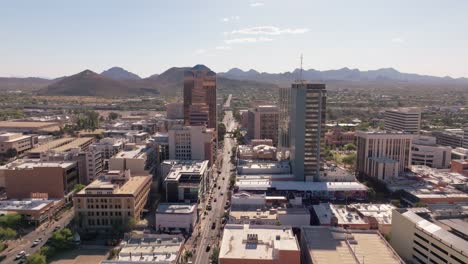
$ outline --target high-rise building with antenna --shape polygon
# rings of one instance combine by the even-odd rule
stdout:
[[[325,84],[314,84],[308,83],[302,79],[302,54],[301,57],[301,69],[299,79],[292,84],[291,88],[284,88],[280,89],[280,119],[278,133],[279,131],[279,148],[288,148],[292,167],[292,171],[297,180],[306,181],[319,181],[322,166],[322,157],[324,150],[325,123],[326,113],[326,88]]]

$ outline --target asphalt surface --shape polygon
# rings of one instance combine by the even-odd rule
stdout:
[[[200,238],[197,242],[196,250],[194,255],[194,259],[193,263],[198,264],[206,264],[210,263],[210,257],[214,248],[219,246],[220,241],[222,237],[223,227],[221,220],[225,210],[224,208],[228,199],[229,180],[231,171],[234,167],[230,162],[231,151],[233,146],[236,144],[235,140],[229,137],[225,137],[224,142],[224,147],[222,151],[222,161],[221,172],[214,181],[220,188],[212,186],[211,193],[206,200],[204,207],[205,209],[210,196],[212,197],[212,210],[206,211],[208,215],[201,214],[203,219],[199,222],[200,230]],[[226,111],[223,122],[226,126],[227,133],[233,131],[237,126],[237,125],[233,117],[232,111]],[[215,229],[212,228],[213,223],[215,223]],[[207,252],[207,246],[211,247]],[[217,201],[214,201],[215,197]]]
[[[73,217],[73,209],[69,209],[61,214],[59,219],[56,221],[53,220],[49,222],[44,223],[33,231],[19,239],[9,242],[8,248],[1,254],[7,257],[2,263],[16,263],[20,260],[15,260],[15,256],[20,252],[24,250],[26,254],[32,254],[39,250],[46,242],[52,235],[54,228],[58,226],[62,228],[69,224]],[[39,238],[42,238],[42,241],[36,246],[32,247],[33,241]]]

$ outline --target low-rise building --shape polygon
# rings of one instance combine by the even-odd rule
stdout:
[[[395,206],[388,204],[371,204],[373,203],[367,204],[362,203],[360,204],[349,204],[346,208],[351,211],[355,211],[370,224],[370,229],[378,229],[380,233],[386,235],[390,234],[391,230],[392,214],[392,210],[395,209]]]
[[[123,225],[132,218],[136,221],[140,220],[141,214],[147,201],[152,179],[150,175],[146,174],[142,175],[136,174],[131,175],[130,170],[124,171],[109,171],[106,175],[100,176],[82,190],[74,195],[73,202],[75,213],[78,215],[80,227],[86,230],[93,230],[95,231],[111,229],[117,225]]]
[[[156,230],[163,231],[167,231],[178,230],[191,233],[195,226],[198,219],[197,204],[166,203],[160,203],[156,211],[155,220],[155,226]]]
[[[24,135],[20,133],[0,133],[0,155],[5,155],[11,149],[15,150],[16,154],[21,154],[31,149],[37,145],[39,141],[37,135]]]
[[[463,148],[460,147],[453,149],[451,153],[451,158],[454,159],[468,159],[468,148]]]
[[[463,130],[461,129],[444,129],[446,130],[433,132],[432,135],[436,137],[437,144],[445,146],[449,146],[453,148],[463,147]]]
[[[463,159],[465,160],[452,160],[451,163],[451,172],[458,173],[468,177],[468,159]]]
[[[36,159],[40,158],[41,154],[44,152],[52,150],[56,152],[67,152],[73,149],[78,149],[81,151],[87,151],[90,145],[94,142],[95,138],[89,137],[83,137],[79,138],[61,138],[38,146],[34,148],[28,152],[28,157],[31,158]]]
[[[76,162],[61,161],[59,162],[48,162],[21,160],[17,160],[4,166],[0,167],[0,178],[4,176],[7,197],[11,199],[44,198],[62,199],[71,192],[76,184],[79,183],[78,167]]]
[[[209,185],[209,172],[208,161],[191,161],[185,160],[183,161],[178,161],[173,164],[165,179],[164,184],[166,192],[166,202],[178,202],[197,203],[207,190]]]
[[[314,210],[316,219],[320,225],[325,226],[336,226],[351,229],[367,230],[370,229],[370,224],[360,215],[356,211],[348,210],[345,205],[334,205],[330,203],[321,203],[317,205],[313,205]]]
[[[23,216],[25,220],[31,223],[38,225],[46,221],[53,219],[57,210],[63,207],[64,203],[64,199],[23,199],[21,200],[11,199],[0,201],[0,210],[1,214],[6,214],[15,213]]]
[[[298,228],[304,225],[310,225],[310,214],[309,210],[303,207],[271,207],[267,208],[251,210],[236,210],[232,209],[229,213],[229,217],[228,224],[244,224],[267,225],[281,225],[290,226],[294,228]]]
[[[219,255],[219,264],[236,264],[240,263],[247,264],[281,264],[285,263],[292,264],[297,264],[301,263],[300,256],[300,251],[297,239],[294,235],[291,227],[284,226],[264,225],[245,225],[227,224],[225,227]]]
[[[325,142],[327,145],[336,146],[343,146],[349,143],[354,143],[355,139],[355,132],[353,131],[343,131],[341,127],[337,124],[337,126],[336,126],[327,132],[325,134]]]
[[[237,154],[239,159],[244,159],[265,160],[276,160],[276,155],[277,151],[276,147],[265,145],[258,144],[256,145],[242,145],[238,146]]]
[[[96,151],[101,151],[103,155],[103,159],[109,159],[113,156],[119,152],[123,150],[124,144],[125,143],[123,139],[113,138],[104,138],[97,142],[96,142],[90,145],[90,149]]]
[[[427,136],[418,136],[413,139],[412,146],[411,159],[413,165],[425,165],[433,168],[437,168],[441,169],[444,168],[448,168],[450,164],[452,148],[448,146],[442,146],[436,144],[436,138]]]
[[[41,153],[40,160],[44,162],[49,162],[53,161],[57,162],[64,161],[72,161],[77,162],[79,177],[79,183],[84,184],[88,184],[94,180],[98,176],[102,173],[103,169],[103,165],[102,152],[98,151],[82,151],[78,148],[70,150],[69,152],[57,152],[54,150],[52,150]]]
[[[466,239],[468,235],[468,224],[460,218],[448,219],[439,221],[429,216],[431,212],[426,209],[416,208],[409,208],[407,209],[397,209],[393,210],[392,220],[391,245],[402,258],[409,263],[452,263],[459,264],[468,263],[468,243]]]
[[[307,264],[339,264],[348,263],[359,264],[368,263],[391,264],[403,264],[403,261],[387,242],[384,237],[374,230],[349,230],[340,228],[321,226],[305,226],[301,228],[301,240],[302,263]]]
[[[124,171],[130,169],[133,174],[141,175],[142,174],[147,174],[146,165],[147,154],[144,150],[146,146],[137,146],[134,144],[126,144],[125,149],[119,152],[109,159],[108,165],[110,170],[115,170]]]
[[[0,131],[10,132],[15,133],[40,134],[51,134],[60,130],[60,123],[56,122],[51,122],[29,121],[0,121]]]
[[[287,174],[291,173],[291,169],[289,161],[285,160],[286,161],[270,161],[248,160],[243,160],[238,162],[237,169],[237,173],[240,175],[250,175],[273,174]]]
[[[146,264],[144,263],[153,264],[175,264],[179,263],[184,243],[184,238],[180,236],[160,234],[127,234],[121,243],[119,252],[115,260],[109,260],[101,261],[101,264]]]

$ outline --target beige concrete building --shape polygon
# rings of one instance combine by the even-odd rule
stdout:
[[[113,138],[104,138],[97,142],[96,142],[90,145],[90,150],[98,151],[102,152],[103,159],[109,159],[113,156],[124,149],[124,143],[125,143],[123,139]]]
[[[366,263],[391,264],[403,264],[404,262],[381,235],[377,231],[371,230],[347,230],[342,228],[338,228],[321,226],[305,226],[301,228],[301,259],[303,264],[362,264]]]
[[[413,135],[407,133],[399,132],[375,131],[356,131],[357,145],[357,173],[370,177],[374,177],[383,181],[387,181],[410,169],[411,163],[411,147]]]
[[[139,221],[149,193],[152,179],[150,175],[141,175],[135,174],[131,175],[129,170],[124,171],[110,171],[105,175],[99,177],[81,191],[74,195],[73,199],[74,209],[80,220],[80,227],[89,230],[109,229],[118,224],[123,224],[131,218]]]
[[[298,242],[292,231],[292,227],[269,225],[243,225],[227,224],[225,227],[219,255],[219,263],[222,264],[282,264],[286,263],[291,264],[300,264],[300,251]]]
[[[146,167],[147,154],[144,152],[145,146],[136,146],[133,144],[127,144],[125,150],[121,151],[109,159],[109,170],[113,170],[124,171],[130,169],[133,174],[140,175],[144,175],[148,173],[148,170],[145,169]]]
[[[414,209],[399,209],[393,210],[392,223],[392,230],[390,243],[402,258],[409,263],[440,263],[461,264],[468,263],[468,243],[466,239],[467,235],[468,225],[463,219],[454,219],[449,221],[441,222],[432,220],[430,221],[426,220],[428,213],[426,208],[418,212],[419,209]]]
[[[420,129],[421,117],[421,110],[416,108],[397,108],[399,109],[387,110],[385,113],[384,122],[385,120],[385,130],[397,130],[402,131],[413,134],[418,134]]]
[[[169,159],[186,160],[208,160],[211,164],[213,161],[214,144],[216,137],[214,129],[209,129],[203,126],[176,126],[168,131],[169,143]]]
[[[47,198],[62,199],[73,190],[74,185],[78,183],[78,167],[76,162],[47,162],[18,160],[1,167],[0,168],[0,177],[4,177],[7,196],[10,199],[41,198]]]
[[[43,134],[49,134],[60,130],[60,124],[57,122],[51,122],[29,121],[0,121],[0,131],[10,132],[14,133]]]
[[[298,228],[304,225],[310,225],[310,214],[309,210],[303,207],[271,207],[267,208],[252,210],[231,210],[229,213],[229,218],[228,223],[233,224],[244,224],[267,225],[283,225],[290,226],[294,228]]]
[[[20,133],[2,133],[0,136],[0,154],[6,154],[9,149],[13,149],[16,150],[17,154],[21,154],[31,149],[37,145],[39,141],[38,140],[38,136],[34,135],[24,135]]]
[[[412,152],[411,156],[413,165],[425,165],[434,168],[442,169],[450,166],[452,148],[448,146],[442,146],[436,144],[436,138],[428,136],[418,136],[413,138],[412,145]]]
[[[254,139],[270,139],[273,141],[273,145],[277,147],[278,141],[278,130],[279,114],[279,110],[277,106],[271,105],[259,105],[249,110],[248,117],[248,134],[249,138]]]
[[[32,149],[28,153],[28,157],[34,159],[39,159],[42,153],[48,151],[52,150],[56,152],[67,152],[73,149],[78,149],[83,151],[87,151],[90,145],[94,142],[95,138],[90,137],[86,137],[78,138],[71,137],[69,138],[60,138],[40,145]]]
[[[174,161],[164,181],[164,187],[166,191],[166,202],[178,202],[197,203],[208,189],[210,179],[209,178],[210,167],[208,161]]]

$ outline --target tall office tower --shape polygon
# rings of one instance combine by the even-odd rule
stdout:
[[[399,109],[387,110],[385,113],[385,130],[398,130],[403,131],[414,134],[419,134],[421,118],[421,112],[419,109],[409,108],[397,108]]]
[[[279,88],[279,110],[278,133],[278,148],[282,150],[289,148],[290,144],[289,145],[290,123],[290,110],[291,92],[291,88]]]
[[[205,66],[201,65],[197,65],[189,70],[185,71],[184,76],[184,125],[206,125],[207,127],[216,129],[216,74]]]
[[[321,157],[324,147],[325,124],[326,110],[326,89],[325,84],[310,84],[302,82],[292,84],[290,100],[290,131],[289,135],[290,153],[290,157],[293,173],[297,180],[308,181],[319,181],[320,173],[322,166]]]

